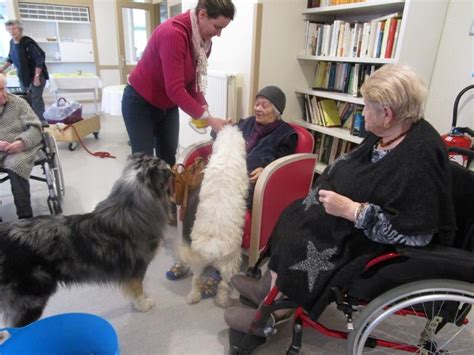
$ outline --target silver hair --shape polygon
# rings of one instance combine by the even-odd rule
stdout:
[[[281,120],[282,116],[281,118],[281,112],[276,108],[274,104],[270,102],[274,113],[277,119],[277,120]]]
[[[23,31],[24,27],[21,21],[17,20],[9,20],[5,22],[5,27],[12,26],[14,25],[15,26],[21,31]]]

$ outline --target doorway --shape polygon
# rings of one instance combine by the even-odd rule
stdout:
[[[121,81],[122,84],[127,83],[127,78],[138,62],[154,29],[159,23],[159,17],[154,14],[159,9],[156,5],[149,3],[125,1],[117,1],[117,12],[119,41],[118,45],[119,49],[119,65]]]

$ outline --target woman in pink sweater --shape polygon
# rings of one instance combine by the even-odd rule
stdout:
[[[157,156],[165,160],[170,166],[174,165],[179,133],[179,118],[178,107],[194,118],[204,119],[216,132],[225,124],[224,120],[212,117],[207,109],[207,103],[203,94],[206,85],[207,59],[211,51],[212,37],[218,36],[234,17],[235,8],[231,0],[199,0],[196,8],[166,21],[155,29],[136,67],[130,76],[128,85],[125,89],[122,101],[122,113],[131,144],[132,153],[139,152]]]

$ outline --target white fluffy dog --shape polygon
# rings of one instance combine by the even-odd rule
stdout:
[[[222,281],[218,285],[216,304],[222,307],[227,307],[230,303],[230,297],[231,289],[229,283],[232,276],[239,272],[241,263],[241,242],[246,209],[246,199],[248,192],[248,176],[247,172],[245,143],[241,132],[237,127],[228,125],[224,127],[219,133],[213,145],[213,153],[204,172],[204,176],[199,195],[199,202],[192,231],[190,244],[183,244],[180,250],[182,260],[190,265],[193,274],[191,290],[187,297],[187,303],[191,304],[199,302],[201,298],[201,275],[204,268],[211,265],[218,269],[222,277]]]

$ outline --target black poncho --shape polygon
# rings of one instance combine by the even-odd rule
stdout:
[[[371,162],[372,150],[378,139],[375,135],[369,135],[358,148],[336,161],[334,165],[328,167],[318,180],[316,188],[331,190],[348,197],[355,201],[372,203],[380,206],[398,232],[406,235],[435,234],[437,240],[446,244],[452,243],[455,226],[451,195],[451,187],[449,163],[446,149],[439,135],[430,124],[423,120],[411,127],[404,140],[382,159],[374,163]],[[321,204],[308,204],[298,199],[283,212],[273,232],[271,239],[271,249],[272,255],[269,267],[278,273],[277,286],[291,299],[304,306],[312,318],[316,319],[330,300],[331,294],[327,288],[336,272],[349,263],[353,268],[344,267],[344,275],[338,275],[338,279],[350,280],[368,259],[391,247],[370,241],[361,230],[356,229],[351,221],[327,214]]]

